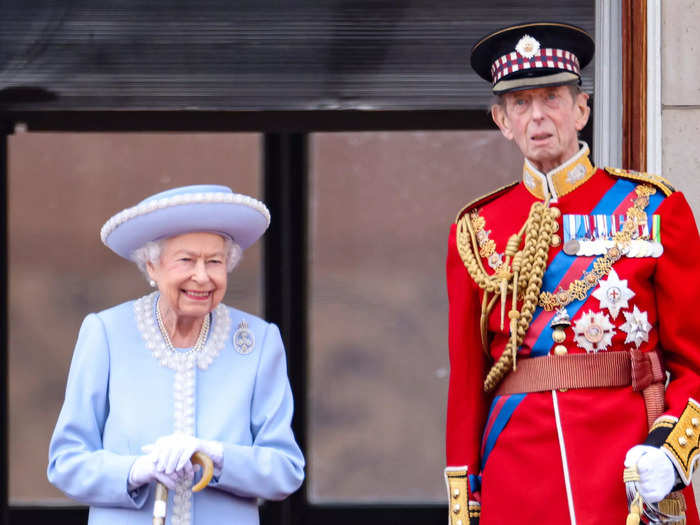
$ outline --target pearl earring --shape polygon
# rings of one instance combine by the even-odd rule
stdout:
[[[152,287],[156,287],[156,283],[152,278],[149,282],[150,286]]]

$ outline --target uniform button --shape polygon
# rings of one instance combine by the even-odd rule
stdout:
[[[563,345],[556,345],[554,349],[554,354],[558,356],[566,355],[568,352],[567,348]]]
[[[553,341],[557,343],[561,343],[565,341],[566,337],[566,334],[563,329],[559,328],[555,328],[552,333],[552,337]]]
[[[461,525],[463,524],[462,520],[457,520],[456,525]]]
[[[459,513],[461,506],[459,504],[455,504],[452,509],[455,514]]]
[[[692,426],[694,427],[698,427],[700,424],[700,419],[696,418],[692,418],[691,421]]]
[[[454,498],[458,498],[460,494],[460,490],[457,488],[455,488],[453,492],[453,496]]]
[[[688,437],[692,437],[694,434],[693,430],[691,428],[687,428],[685,431],[685,432]]]
[[[687,440],[685,437],[681,436],[678,438],[678,442],[681,447],[685,447],[687,444]]]

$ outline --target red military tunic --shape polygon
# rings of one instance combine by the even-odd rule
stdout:
[[[507,316],[502,330],[498,303],[488,319],[488,360],[482,350],[479,321],[483,291],[474,283],[460,255],[453,224],[448,244],[447,279],[450,310],[449,322],[450,376],[446,431],[447,475],[466,472],[469,486],[467,495],[450,488],[450,513],[453,524],[465,523],[465,499],[470,501],[471,516],[477,515],[480,500],[481,525],[501,525],[505,523],[603,525],[625,523],[627,503],[622,474],[625,454],[632,446],[646,442],[649,432],[644,401],[632,386],[537,392],[499,396],[483,393],[483,379],[493,361],[499,357],[509,337]],[[658,257],[623,257],[612,266],[618,280],[613,295],[624,294],[614,309],[596,289],[610,290],[610,274],[590,289],[587,298],[567,305],[572,324],[563,343],[568,353],[629,351],[637,347],[644,352],[659,349],[670,378],[665,394],[665,420],[676,422],[691,398],[700,399],[700,327],[695,310],[700,293],[700,240],[691,210],[680,191],[666,196],[659,186],[646,207],[650,225],[655,214],[664,253]],[[549,174],[541,174],[526,160],[523,181],[463,210],[462,214],[476,212],[486,221],[481,236],[495,242],[496,257],[504,252],[508,238],[522,227],[534,202],[550,193],[550,206],[560,210],[558,235],[566,235],[565,220],[575,224],[575,217],[620,217],[631,205],[637,182],[591,167],[586,145],[574,158]],[[561,246],[550,248],[542,291],[554,292],[580,278],[597,256],[565,255]],[[553,313],[538,307],[518,354],[518,362],[536,356],[550,355],[555,347],[550,324]],[[607,340],[596,347],[580,336],[589,318],[601,320],[604,315],[613,327],[606,331]],[[685,490],[688,524],[699,524],[691,488]],[[489,272],[488,260],[481,259]]]

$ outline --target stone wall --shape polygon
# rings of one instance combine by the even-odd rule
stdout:
[[[700,149],[697,144],[700,139],[700,60],[698,56],[700,52],[700,27],[697,23],[700,18],[700,0],[674,0],[662,2],[661,52],[663,149],[662,154],[663,174],[678,188],[684,191],[695,213],[696,221],[700,222]]]
[[[700,139],[700,60],[697,55],[700,51],[700,27],[697,23],[700,18],[700,0],[667,0],[661,2],[662,16],[661,36],[662,106],[662,117],[663,135],[662,156],[663,174],[679,189],[683,190],[695,214],[696,222],[700,222],[700,149],[697,144]],[[700,508],[700,475],[695,475],[696,502]]]

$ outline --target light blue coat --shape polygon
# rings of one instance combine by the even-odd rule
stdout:
[[[127,485],[129,471],[142,446],[173,432],[173,370],[160,365],[149,349],[137,325],[132,301],[84,318],[69,373],[64,403],[50,444],[48,474],[49,481],[75,500],[90,505],[90,524],[151,524],[153,505],[153,484],[128,492]],[[278,328],[252,315],[227,307],[232,324],[225,346],[206,370],[195,369],[195,434],[198,438],[221,441],[224,445],[223,470],[203,491],[192,495],[192,523],[198,525],[219,523],[258,524],[257,498],[276,500],[284,498],[298,488],[303,480],[304,459],[291,430],[293,402],[286,371],[285,353]],[[251,353],[240,353],[233,345],[233,332],[243,319],[256,339]]]

